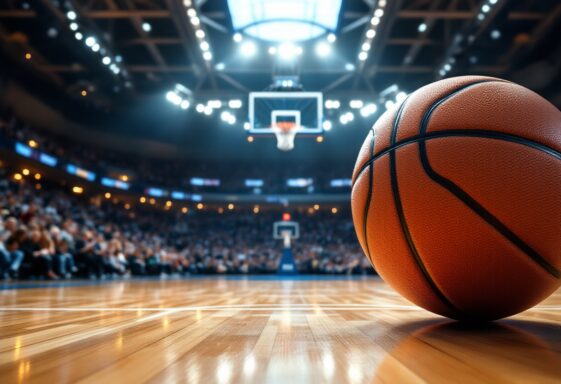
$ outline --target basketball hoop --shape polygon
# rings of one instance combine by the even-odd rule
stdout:
[[[294,139],[298,129],[297,125],[293,122],[276,122],[272,129],[277,139],[277,148],[282,151],[291,151],[294,147]]]

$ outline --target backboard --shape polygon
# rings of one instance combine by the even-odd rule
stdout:
[[[297,126],[297,134],[320,135],[323,133],[322,123],[323,117],[323,96],[321,92],[253,92],[249,94],[249,124],[248,133],[252,135],[273,135],[275,126],[279,123],[291,123]]]

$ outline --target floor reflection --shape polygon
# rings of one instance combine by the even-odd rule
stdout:
[[[528,383],[561,383],[561,325],[555,324],[523,321],[507,320],[505,321],[480,324],[469,324],[445,321],[434,321],[414,322],[393,328],[391,332],[397,335],[407,335],[391,350],[378,368],[374,382],[417,382],[422,379],[431,382],[483,383],[513,382]]]

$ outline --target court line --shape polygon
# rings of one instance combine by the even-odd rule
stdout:
[[[0,307],[0,312],[23,312],[27,311],[32,312],[99,312],[135,312],[139,311],[150,312],[161,312],[163,311],[172,313],[198,311],[226,311],[230,310],[251,311],[315,311],[319,310],[326,311],[370,311],[379,309],[398,310],[423,310],[422,308],[411,305],[361,305],[355,304],[329,305],[307,305],[301,304],[288,306],[284,305],[280,306],[266,306],[262,304],[250,305],[243,305],[215,306],[195,306],[173,307],[162,308],[154,307]],[[561,306],[538,306],[531,309],[542,311],[561,311]]]

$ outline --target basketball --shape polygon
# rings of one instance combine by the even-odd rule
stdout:
[[[353,220],[360,244],[376,270],[385,281],[408,300],[432,312],[455,319],[476,320],[492,320],[516,314],[533,306],[547,297],[560,286],[561,253],[561,114],[558,109],[536,93],[514,83],[492,77],[464,76],[438,81],[418,89],[399,105],[383,114],[369,133],[360,150],[353,174],[351,199]]]

